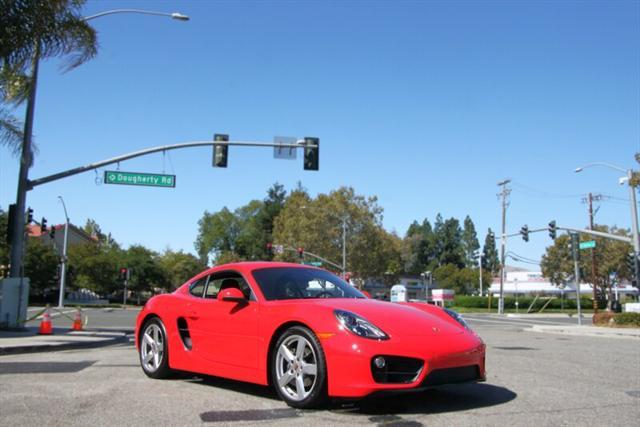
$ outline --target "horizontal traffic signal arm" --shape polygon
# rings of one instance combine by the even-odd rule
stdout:
[[[306,139],[298,139],[295,144],[276,144],[272,142],[246,141],[197,141],[173,144],[149,148],[130,153],[78,167],[70,169],[40,178],[27,181],[27,189],[30,190],[37,186],[88,171],[134,158],[143,156],[154,153],[187,148],[196,147],[220,145],[252,147],[271,147],[294,148],[304,149],[307,145]]]
[[[557,230],[563,230],[569,232],[574,232],[583,234],[587,234],[595,236],[600,237],[621,241],[632,244],[632,239],[628,237],[592,230],[575,228],[555,226]],[[529,234],[537,232],[548,231],[547,227],[542,228],[534,229],[529,229]],[[509,237],[521,236],[520,232],[508,234],[504,237],[510,238]]]
[[[306,250],[303,250],[303,254],[306,256],[309,256],[317,259],[335,267],[341,270],[342,270],[342,266],[337,264],[322,257],[316,254],[310,252]],[[298,253],[298,249],[293,247],[283,246],[283,250]],[[272,243],[274,247],[278,245],[277,243]]]

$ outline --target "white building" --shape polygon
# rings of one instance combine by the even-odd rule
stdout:
[[[542,273],[538,271],[513,271],[506,273],[506,279],[503,286],[504,294],[506,295],[525,294],[529,295],[533,294],[548,295],[557,295],[575,293],[575,283],[569,282],[563,287],[559,287],[553,284],[543,277]],[[638,289],[627,283],[621,283],[616,290],[621,294],[638,295]],[[500,290],[500,282],[499,278],[494,278],[489,291],[495,296],[499,296]],[[593,292],[592,285],[588,283],[581,283],[580,288],[581,295],[592,295]]]

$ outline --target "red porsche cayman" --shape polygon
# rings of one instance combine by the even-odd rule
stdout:
[[[157,295],[147,303],[137,318],[136,342],[143,371],[151,378],[163,378],[173,370],[188,371],[266,385],[272,384],[279,395],[288,405],[299,408],[318,407],[328,397],[358,398],[380,391],[416,389],[451,383],[483,381],[485,377],[485,345],[456,313],[426,304],[399,304],[369,299],[338,277],[324,270],[297,264],[262,262],[249,262],[217,266],[198,275],[170,294]]]

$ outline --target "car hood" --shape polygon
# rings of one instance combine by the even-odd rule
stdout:
[[[464,333],[465,329],[454,320],[444,319],[435,314],[430,313],[427,311],[440,310],[439,308],[433,307],[426,311],[411,306],[369,299],[322,299],[312,301],[316,304],[333,310],[338,309],[348,311],[361,316],[381,329],[390,336],[416,336],[451,335]]]

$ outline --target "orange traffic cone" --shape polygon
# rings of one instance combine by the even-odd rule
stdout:
[[[82,331],[82,317],[80,308],[78,308],[76,312],[71,330],[76,331]]]
[[[49,308],[47,307],[42,317],[41,323],[40,323],[38,335],[49,335],[53,334],[53,331],[51,317],[49,312]]]

